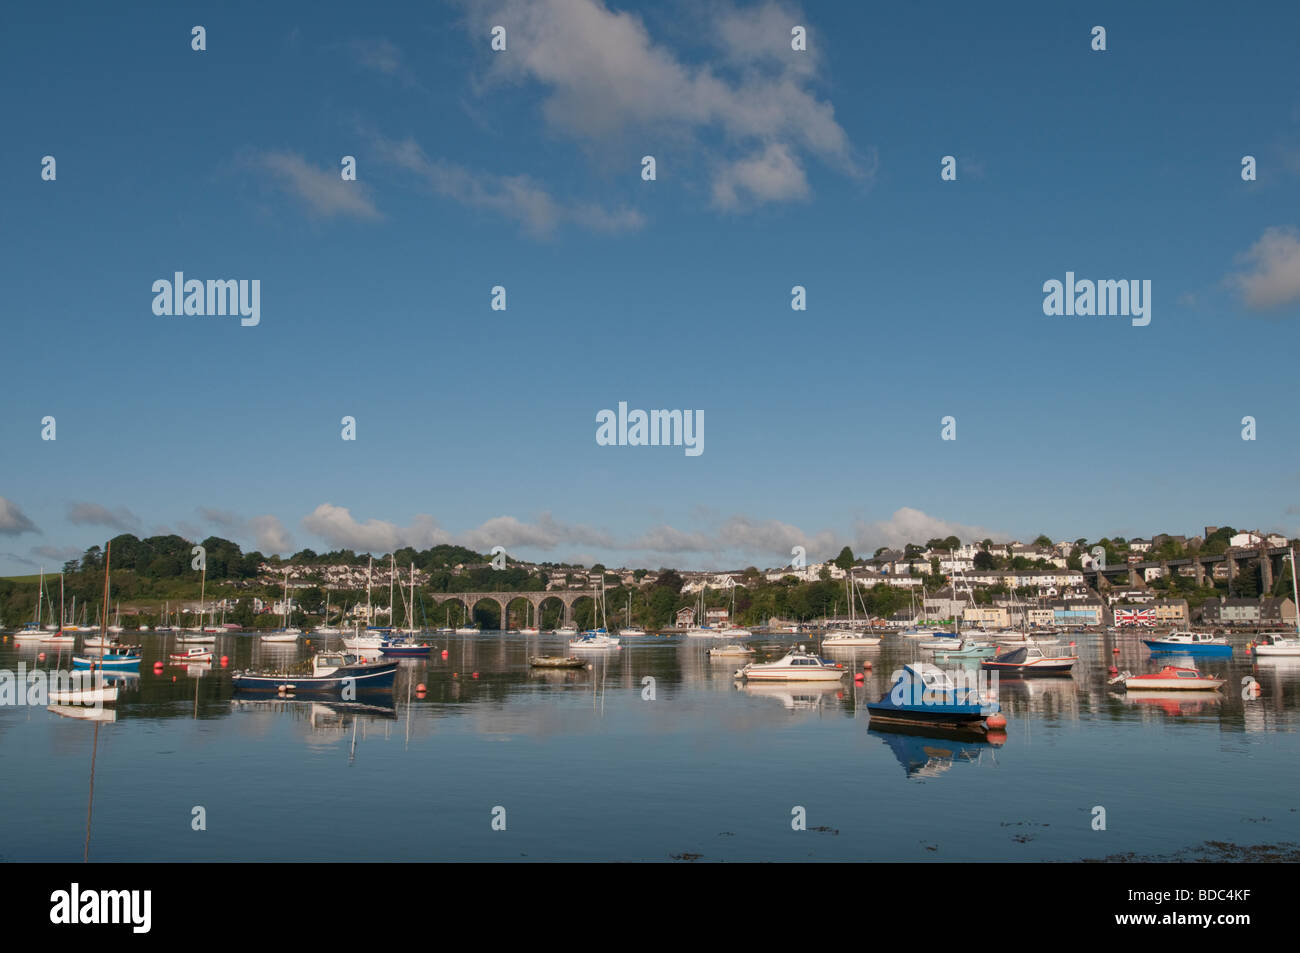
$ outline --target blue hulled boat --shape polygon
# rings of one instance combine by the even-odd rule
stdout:
[[[931,664],[918,662],[905,665],[890,689],[878,702],[867,704],[873,723],[877,720],[929,724],[976,724],[1000,710],[997,702],[985,700],[981,693],[971,688],[958,687],[943,670]]]
[[[313,657],[311,674],[275,672],[237,672],[232,675],[232,683],[236,692],[273,692],[281,694],[320,694],[352,701],[351,696],[367,692],[391,691],[399,662],[361,662],[355,655],[336,653],[323,653]]]
[[[419,644],[402,639],[381,641],[380,650],[382,655],[392,657],[420,657],[427,656],[431,650],[431,646],[427,644]]]
[[[1152,653],[1173,653],[1193,655],[1227,657],[1232,655],[1232,646],[1224,639],[1208,633],[1186,632],[1172,632],[1161,639],[1142,640]]]
[[[137,649],[123,649],[118,651],[106,651],[100,656],[95,657],[79,656],[73,656],[73,664],[75,669],[89,669],[107,671],[126,671],[139,669],[142,657]]]

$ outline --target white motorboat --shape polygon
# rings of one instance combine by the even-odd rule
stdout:
[[[540,635],[540,630],[535,627],[526,627],[519,630],[519,634],[528,635]]]
[[[266,643],[285,643],[296,642],[301,634],[300,630],[294,629],[286,629],[272,632],[261,636],[260,641]]]
[[[846,671],[842,665],[805,652],[802,645],[795,647],[780,660],[768,663],[750,663],[735,672],[735,678],[750,680],[788,681],[837,681],[845,675]]]
[[[578,633],[576,626],[567,625],[557,628],[554,632],[555,635],[564,636],[576,636]]]
[[[481,629],[477,626],[471,627],[456,627],[453,634],[462,635],[476,635],[481,633]],[[574,634],[576,634],[576,630],[574,630]]]
[[[214,644],[216,640],[216,635],[188,629],[177,635],[176,640],[178,643],[191,644]]]
[[[349,649],[356,650],[368,649],[378,651],[386,640],[383,634],[363,634],[358,632],[343,639],[344,646]]]
[[[822,642],[824,648],[870,646],[877,646],[881,641],[881,637],[870,635],[862,631],[851,630],[827,635]]]
[[[707,649],[707,655],[711,658],[721,658],[744,657],[753,656],[755,652],[754,648],[736,643],[734,643]]]
[[[1250,644],[1251,651],[1258,657],[1300,656],[1300,637],[1292,637],[1276,635],[1263,635],[1259,641]]]
[[[625,636],[636,637],[645,636],[647,633],[644,628],[637,626],[631,626],[620,629],[620,635]]]

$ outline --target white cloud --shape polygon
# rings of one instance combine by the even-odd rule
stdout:
[[[369,187],[360,181],[344,181],[341,176],[341,168],[319,167],[313,165],[297,154],[281,151],[271,151],[254,155],[246,160],[247,165],[270,174],[275,184],[296,197],[310,213],[321,218],[348,217],[365,220],[379,220],[383,217],[371,200]]]
[[[713,205],[723,209],[735,209],[743,204],[742,191],[757,203],[806,198],[810,191],[802,168],[790,148],[782,144],[772,143],[761,153],[726,165],[716,173],[713,184]]]
[[[6,498],[0,496],[0,535],[16,536],[26,532],[40,533],[39,529],[23,512],[19,506]]]
[[[308,531],[321,537],[335,547],[365,552],[391,552],[406,545],[421,549],[452,542],[451,536],[439,528],[436,521],[426,514],[418,514],[409,527],[400,527],[391,522],[373,519],[360,523],[353,517],[348,509],[325,502],[301,520],[303,527]]]
[[[295,550],[292,536],[279,518],[269,514],[246,519],[231,511],[207,507],[199,507],[200,515],[207,521],[244,540],[252,540],[256,550],[265,554],[290,554]],[[194,538],[202,534],[196,530]]]
[[[509,24],[509,53],[491,58],[493,78],[499,81],[536,82],[548,90],[541,109],[548,124],[590,145],[625,145],[631,140],[685,141],[713,154],[715,204],[733,208],[743,188],[756,203],[801,199],[809,192],[798,154],[808,153],[849,175],[865,175],[830,103],[817,98],[808,88],[819,61],[815,53],[790,50],[790,26],[808,21],[796,11],[771,2],[745,8],[725,7],[699,26],[722,46],[722,58],[691,64],[651,37],[640,16],[609,9],[602,0],[507,0],[503,3],[470,7],[469,23],[476,36],[485,36],[492,23]]]
[[[563,224],[576,224],[594,231],[612,233],[636,230],[645,223],[640,212],[628,208],[608,209],[590,202],[567,203],[553,197],[547,189],[527,175],[505,176],[473,171],[443,159],[431,159],[414,140],[392,141],[377,136],[372,143],[380,160],[413,173],[438,196],[456,201],[468,207],[486,210],[518,224],[535,236],[547,235]]]
[[[914,508],[904,507],[897,510],[888,520],[868,523],[860,522],[855,527],[854,550],[869,554],[881,546],[899,548],[909,542],[921,544],[932,538],[945,538],[953,534],[964,542],[989,538],[1008,538],[1006,534],[975,526],[939,519]]]
[[[1248,306],[1257,310],[1270,310],[1300,301],[1300,237],[1294,228],[1273,227],[1266,230],[1258,241],[1246,252],[1239,256],[1240,260],[1248,264],[1250,270],[1229,276],[1229,281],[1238,288]]]
[[[125,532],[134,532],[140,527],[140,519],[123,505],[112,509],[95,503],[83,502],[69,505],[67,518],[71,523],[79,525],[94,525],[103,526]]]

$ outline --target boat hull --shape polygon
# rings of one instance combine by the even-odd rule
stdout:
[[[429,655],[432,646],[424,645],[381,645],[379,650],[383,656],[402,658],[411,657],[423,657]]]
[[[77,669],[95,669],[107,671],[125,671],[138,669],[142,659],[138,656],[127,658],[117,658],[107,657],[97,658],[78,656],[73,657],[73,666]]]
[[[315,694],[341,697],[346,687],[353,686],[356,693],[391,690],[395,680],[398,662],[345,667],[330,675],[320,677],[279,674],[237,673],[231,677],[236,692],[263,693],[281,693],[298,695]]]
[[[1169,642],[1158,640],[1142,640],[1152,653],[1181,654],[1211,657],[1231,657],[1234,648],[1227,644],[1218,644]]]

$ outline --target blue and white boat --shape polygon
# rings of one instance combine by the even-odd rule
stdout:
[[[1175,631],[1160,639],[1143,639],[1144,644],[1154,653],[1173,653],[1206,656],[1228,657],[1232,655],[1233,648],[1225,639],[1211,634],[1186,631],[1182,632]]]
[[[405,638],[383,639],[379,649],[382,655],[390,657],[423,657],[428,655],[431,649],[431,645],[416,643]]]
[[[919,662],[905,665],[886,694],[878,701],[867,705],[873,722],[877,720],[927,724],[974,725],[1000,710],[998,703],[975,689],[957,686],[946,672],[931,664]]]
[[[285,672],[237,672],[232,675],[232,683],[236,692],[272,692],[291,695],[322,694],[350,701],[356,695],[366,692],[391,690],[399,663],[395,661],[366,663],[351,654],[335,653],[322,653],[312,657],[312,671],[308,674]]]
[[[117,651],[106,651],[99,657],[79,656],[73,656],[73,664],[75,669],[91,669],[105,671],[124,671],[137,670],[141,663],[141,656],[138,650],[130,648],[125,648]]]

